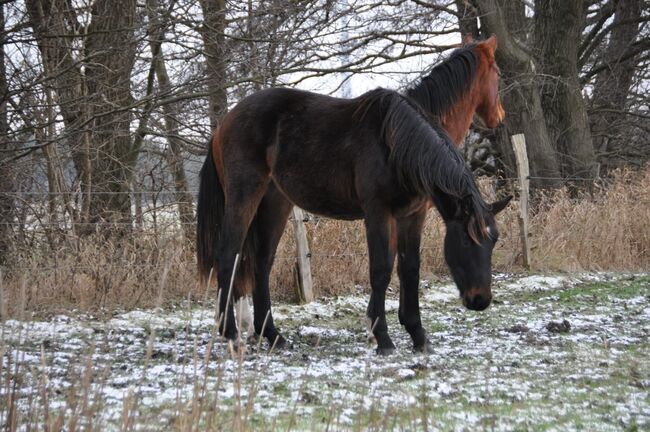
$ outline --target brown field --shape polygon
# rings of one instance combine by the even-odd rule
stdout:
[[[155,230],[142,230],[117,244],[97,237],[77,238],[62,233],[61,240],[35,242],[18,250],[0,280],[2,317],[19,317],[27,311],[44,314],[70,309],[95,311],[160,306],[176,303],[182,299],[202,299],[214,294],[197,284],[193,246],[183,238],[178,228],[161,229],[159,225]],[[565,190],[536,193],[530,224],[533,262],[532,271],[579,271],[583,270],[644,271],[650,267],[650,169],[640,171],[621,171],[596,186],[592,192],[572,196]],[[367,262],[365,240],[362,222],[346,222],[315,218],[306,224],[312,252],[312,269],[316,296],[329,296],[351,292],[356,285],[367,286]],[[494,254],[494,271],[499,272],[522,272],[517,201],[499,216],[501,237]],[[425,228],[422,245],[422,279],[447,278],[441,247],[444,227],[437,213],[432,210]],[[272,278],[273,298],[291,301],[294,297],[294,246],[290,223],[278,251]],[[493,181],[482,181],[485,196],[494,198]]]

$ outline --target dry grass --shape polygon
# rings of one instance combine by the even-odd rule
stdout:
[[[587,283],[572,277],[549,278],[545,289],[531,290],[530,278],[509,277],[499,284],[500,303],[491,312],[468,315],[451,296],[445,300],[423,296],[423,322],[435,344],[435,352],[425,356],[412,353],[406,332],[397,332],[397,311],[389,313],[390,327],[396,332],[398,352],[391,356],[375,356],[365,341],[365,328],[359,321],[365,308],[362,295],[320,301],[315,308],[281,305],[282,328],[292,342],[292,349],[270,356],[265,343],[249,344],[237,351],[218,337],[213,310],[187,303],[173,311],[164,310],[119,314],[108,321],[87,317],[57,317],[41,322],[10,322],[2,326],[0,345],[0,429],[9,431],[112,430],[228,431],[293,430],[545,430],[550,423],[563,430],[646,430],[649,424],[647,397],[650,345],[643,313],[650,303],[645,297],[650,277],[604,275],[595,282],[591,274]],[[571,332],[560,335],[546,329],[563,315],[571,320]],[[508,329],[526,321],[526,335]],[[595,300],[605,309],[593,311]]]
[[[625,170],[614,173],[612,180],[601,187],[591,196],[585,194],[576,198],[571,198],[566,190],[557,191],[544,197],[543,202],[531,221],[534,250],[534,268],[542,270],[620,270],[643,271],[650,270],[650,170],[640,171]]]
[[[176,228],[163,233],[143,233],[117,243],[94,237],[82,239],[65,238],[54,251],[49,241],[25,247],[13,257],[13,263],[0,279],[0,315],[8,317],[25,310],[41,313],[53,313],[67,309],[92,310],[160,306],[186,298],[200,299],[210,294],[197,284],[192,246],[187,243]],[[538,205],[531,218],[533,269],[549,271],[602,270],[648,270],[650,264],[650,168],[643,171],[619,171],[593,193],[572,198],[565,189],[538,195]],[[362,222],[346,222],[322,219],[315,219],[307,224],[312,252],[312,267],[316,296],[328,296],[348,292],[358,285],[367,286],[367,268],[366,241]],[[516,201],[499,216],[501,238],[494,254],[494,271],[522,271]],[[436,212],[430,211],[422,241],[422,278],[434,278],[447,275],[441,248],[445,228]],[[291,223],[279,247],[272,277],[273,297],[286,300],[293,299],[295,252]],[[488,180],[481,185],[488,199],[495,199]]]
[[[30,255],[28,250],[23,252],[14,269],[4,276],[5,305],[9,316],[14,316],[18,310],[24,309],[38,313],[56,313],[61,310],[71,309],[101,311],[117,308],[156,307],[191,296],[205,296],[207,290],[197,284],[193,252],[181,236],[167,238],[142,235],[118,242],[108,241],[100,237],[90,237],[66,244],[55,252],[37,248]]]

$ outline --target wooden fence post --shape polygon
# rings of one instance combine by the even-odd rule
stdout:
[[[296,246],[297,264],[297,291],[299,299],[303,303],[308,303],[313,301],[313,292],[312,277],[310,263],[310,255],[306,231],[304,224],[304,213],[302,209],[295,207],[293,209],[293,222]]]
[[[4,276],[2,272],[2,267],[0,267],[0,322],[3,323],[7,318],[7,313],[5,301],[5,296],[3,278]]]
[[[512,144],[516,159],[518,173],[520,193],[519,195],[520,209],[519,221],[522,245],[523,265],[529,270],[531,261],[531,253],[529,239],[528,235],[529,231],[529,166],[525,143],[525,136],[521,134],[511,136]]]

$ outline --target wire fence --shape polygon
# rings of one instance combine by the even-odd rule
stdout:
[[[131,205],[129,217],[122,220],[102,220],[84,221],[76,214],[78,202],[73,202],[73,215],[59,198],[85,197],[89,194],[80,191],[66,192],[51,192],[43,190],[29,190],[6,192],[0,192],[0,200],[5,199],[12,201],[14,206],[9,217],[0,221],[0,228],[15,241],[33,246],[37,242],[47,243],[53,236],[64,241],[74,241],[79,235],[76,229],[91,227],[90,232],[99,232],[105,229],[128,229],[132,234],[132,242],[150,239],[158,241],[179,239],[185,236],[185,244],[192,248],[187,235],[195,232],[196,220],[182,220],[178,208],[180,204],[191,204],[194,213],[198,190],[194,189],[183,191],[161,189],[155,190],[109,191],[91,191],[92,196],[129,195]],[[340,240],[349,244],[340,245],[333,251],[311,251],[309,258],[325,259],[367,258],[365,247],[365,235],[361,233],[353,240]],[[164,268],[167,264],[159,262],[143,262],[139,260],[116,260],[108,265],[144,269],[155,269]],[[318,236],[323,223],[328,223],[330,219],[306,213],[301,221],[307,224],[312,236]],[[38,271],[83,270],[92,270],[93,266],[76,263],[38,266]],[[490,178],[484,188],[489,190],[494,194],[499,184],[515,182],[518,178]],[[275,261],[294,261],[297,256],[285,248],[284,254],[277,254]],[[563,197],[565,201],[577,203],[591,198],[586,195],[581,197]],[[19,271],[32,271],[34,267],[14,265],[10,270]],[[439,251],[440,246],[422,245],[422,252]],[[530,179],[567,181],[567,179],[548,177],[531,177]],[[517,230],[516,221],[512,219],[506,229],[513,232]],[[191,196],[190,202],[182,202],[181,197]],[[640,200],[650,205],[650,198],[640,198]],[[595,181],[588,179],[569,179],[573,181]],[[51,199],[59,200],[52,208]],[[599,183],[606,183],[608,179],[598,179]],[[355,229],[362,232],[362,225]],[[602,199],[603,196],[590,199]],[[295,221],[291,215],[289,221]],[[287,230],[292,229],[289,223]],[[141,200],[136,206],[137,199]]]
[[[179,205],[191,205],[194,212],[199,191],[195,189],[181,191],[164,189],[154,190],[107,191],[97,191],[85,192],[80,190],[68,191],[24,190],[5,192],[0,192],[0,199],[11,203],[13,207],[10,217],[0,218],[0,227],[36,234],[40,231],[71,231],[78,227],[97,230],[109,227],[120,228],[131,228],[138,231],[139,235],[158,235],[159,230],[168,230],[167,234],[174,234],[178,230],[191,230],[195,223],[179,216]],[[80,209],[82,201],[100,197],[121,196],[127,195],[130,200],[130,213],[121,218],[101,219],[88,220],[84,218]],[[557,177],[529,176],[530,180],[558,181],[564,184],[572,182],[586,182],[604,187],[609,179],[562,178]],[[519,180],[513,176],[505,178],[491,178],[492,190],[496,189],[496,184],[507,183],[506,189],[517,190],[512,185]],[[303,222],[319,222],[325,218],[307,214]],[[562,199],[577,203],[583,201],[586,196],[574,197],[567,196]],[[639,197],[644,202],[650,204],[650,198]]]
[[[93,195],[97,196],[126,195],[135,196],[139,195],[150,196],[175,196],[179,194],[189,194],[196,198],[199,192],[199,189],[177,190],[139,190],[117,191],[96,191],[86,192],[78,190],[64,191],[30,190],[8,191],[0,192],[0,195],[10,197],[39,196],[58,196]],[[606,178],[600,178],[562,177],[528,176],[527,180],[545,180],[556,181],[561,184],[569,184],[575,182],[580,182],[596,184],[606,183],[610,180]],[[491,180],[498,182],[513,182],[520,180],[516,177],[492,177]]]
[[[129,220],[110,220],[81,221],[74,218],[62,203],[57,203],[54,215],[49,202],[51,198],[69,197],[71,193],[30,190],[5,193],[0,193],[0,198],[14,198],[14,206],[9,220],[0,221],[0,228],[10,235],[15,243],[29,254],[29,249],[42,245],[51,249],[68,249],[68,256],[80,255],[80,259],[35,260],[28,265],[14,263],[10,266],[0,266],[4,271],[21,272],[92,272],[97,270],[96,262],[86,263],[78,244],[80,237],[77,228],[82,227],[95,227],[89,231],[101,232],[105,230],[126,228],[131,235],[121,242],[142,243],[172,243],[191,251],[194,246],[186,234],[195,232],[196,221],[182,221],[178,209],[178,192],[174,190],[146,190],[103,192],[92,193],[96,195],[128,195],[132,198]],[[305,223],[311,238],[327,237],[327,241],[320,241],[307,255],[312,260],[346,260],[355,259],[368,260],[363,224],[351,225],[308,213],[300,221]],[[149,257],[137,256],[126,260],[114,256],[108,258],[105,267],[109,268],[148,271],[162,270],[170,264],[158,259],[149,262]],[[280,245],[275,261],[293,265],[297,258],[291,235],[285,235],[285,246]],[[169,200],[144,200],[138,210],[132,200],[136,197],[169,197]],[[192,210],[196,212],[195,203],[198,190],[185,191],[192,196]],[[296,220],[292,214],[288,219],[286,231],[293,232],[292,222]],[[422,249],[424,253],[438,249],[438,247],[423,245]],[[331,239],[347,230],[337,241]],[[334,228],[331,223],[340,223]],[[74,194],[81,195],[81,191]]]
[[[9,246],[9,260],[0,264],[0,286],[5,285],[6,305],[20,304],[22,296],[36,309],[63,302],[82,307],[100,307],[106,304],[134,307],[156,306],[160,297],[172,302],[214,291],[214,285],[207,287],[199,283],[194,250],[195,220],[181,220],[179,205],[180,194],[169,188],[154,190],[140,188],[129,192],[127,214],[123,220],[80,221],[78,212],[84,202],[76,200],[67,208],[63,203],[71,197],[64,192],[52,194],[42,190],[29,190],[0,194],[0,256],[4,244]],[[574,194],[570,189],[540,192],[538,196],[543,202],[531,212],[530,228],[535,268],[566,270],[578,268],[610,268],[633,269],[647,267],[650,241],[646,223],[650,206],[650,169],[641,174],[632,171],[623,173],[610,184],[607,178],[592,191]],[[299,220],[304,223],[309,247],[308,261],[312,271],[316,296],[340,295],[353,287],[368,285],[368,262],[367,241],[363,222],[338,221],[305,213]],[[522,242],[519,223],[520,205],[516,200],[496,218],[501,236],[493,254],[493,272],[508,272],[522,270]],[[270,279],[274,297],[292,301],[299,281],[297,242],[293,223],[288,223],[277,251]],[[444,256],[445,225],[433,209],[427,217],[421,241],[421,278],[426,279],[449,276]],[[501,179],[479,178],[479,187],[488,202],[517,190]],[[191,188],[184,196],[191,196],[191,212],[195,212],[197,190]],[[3,202],[13,199],[14,204],[7,216]],[[397,272],[393,272],[392,287],[399,283]],[[143,197],[139,210],[134,199]],[[128,192],[120,191],[109,195],[122,195]],[[85,232],[81,229],[89,226],[95,228]]]

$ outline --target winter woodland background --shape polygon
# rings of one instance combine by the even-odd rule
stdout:
[[[9,290],[5,295],[36,307],[51,303],[96,306],[112,301],[131,306],[196,290],[192,248],[197,177],[212,129],[238,100],[259,89],[272,86],[296,87],[351,98],[377,86],[403,90],[459,44],[463,33],[480,39],[495,34],[498,39],[497,60],[502,72],[501,95],[507,115],[505,124],[492,131],[475,124],[462,150],[477,174],[491,177],[491,190],[507,190],[516,171],[509,136],[525,133],[536,203],[532,225],[539,268],[647,268],[649,262],[650,176],[644,167],[650,156],[650,25],[650,4],[641,0],[282,0],[5,0],[0,4],[0,265]],[[309,228],[320,295],[365,279],[364,237],[358,225],[315,219]],[[442,227],[434,219],[429,226],[423,252],[431,272],[444,269],[439,248]],[[285,236],[274,275],[279,288],[293,284],[291,236]],[[503,216],[510,239],[495,256],[497,267],[509,268],[518,261],[514,216]]]

